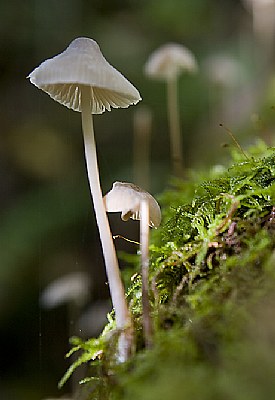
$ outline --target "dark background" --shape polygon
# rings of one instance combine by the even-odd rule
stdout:
[[[148,79],[143,72],[144,65],[151,52],[164,43],[173,41],[184,44],[194,53],[199,65],[199,73],[192,75],[182,74],[179,83],[179,97],[185,167],[203,169],[210,165],[223,162],[228,158],[228,148],[223,144],[232,144],[225,130],[220,127],[221,122],[230,129],[245,148],[260,138],[271,145],[275,118],[274,29],[273,12],[249,7],[250,1],[224,0],[115,0],[111,1],[61,0],[29,0],[23,1],[0,2],[0,290],[0,399],[28,400],[59,396],[72,390],[69,383],[61,393],[57,388],[57,383],[69,364],[64,355],[69,348],[68,337],[74,334],[86,337],[100,333],[106,312],[111,307],[86,174],[82,139],[80,114],[61,106],[28,82],[27,75],[44,60],[62,52],[75,37],[84,36],[92,38],[98,42],[106,59],[129,79],[140,91],[143,101],[136,106],[105,113],[94,118],[102,187],[104,194],[111,188],[112,182],[119,180],[137,183],[133,166],[135,154],[133,119],[143,106],[152,113],[153,124],[150,140],[150,170],[147,188],[156,195],[167,187],[171,176],[165,83]],[[48,285],[60,278],[73,273],[80,273],[81,295],[46,306],[42,299]],[[111,215],[110,219],[113,232],[138,241],[138,224],[134,222],[122,223],[118,215]],[[121,240],[116,240],[117,249],[135,253],[138,247]],[[217,64],[217,56],[224,61]]]

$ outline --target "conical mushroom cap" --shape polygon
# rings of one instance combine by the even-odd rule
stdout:
[[[131,183],[121,182],[115,182],[112,188],[104,197],[104,201],[105,207],[107,212],[121,212],[121,217],[123,221],[126,221],[130,218],[136,220],[140,220],[140,204],[143,199],[147,200],[149,208],[149,225],[156,228],[160,225],[161,219],[161,211],[159,205],[152,195],[147,192],[139,187]]]
[[[93,114],[98,114],[102,113],[106,110],[110,111],[111,107],[116,108],[125,108],[132,104],[135,104],[142,99],[138,91],[122,74],[109,64],[103,56],[98,45],[94,40],[87,38],[77,38],[60,54],[41,63],[28,77],[33,84],[47,93],[55,100],[69,108],[81,112],[81,85],[91,86],[91,105]]]
[[[191,51],[183,45],[175,43],[167,43],[154,51],[150,56],[147,61],[145,65],[145,74],[151,77],[162,79],[169,79],[177,77],[182,71],[193,72],[197,72],[197,63],[195,58]]]

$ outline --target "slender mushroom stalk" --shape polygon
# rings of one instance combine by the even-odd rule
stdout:
[[[121,212],[121,216],[122,220],[126,221],[130,218],[137,220],[140,220],[140,238],[141,260],[142,284],[142,296],[143,322],[144,338],[146,347],[150,347],[152,344],[152,336],[153,332],[152,321],[150,315],[149,290],[149,226],[157,228],[161,221],[161,210],[156,200],[150,194],[134,184],[122,182],[115,182],[113,185],[112,190],[107,193],[104,198],[104,201],[107,212]]]
[[[109,224],[106,213],[103,201],[100,183],[94,133],[93,124],[93,120],[91,112],[91,87],[82,85],[81,90],[82,120],[82,125],[84,140],[85,154],[90,187],[96,218],[100,236],[106,269],[113,306],[116,312],[116,320],[117,328],[121,330],[131,327],[130,317],[124,294],[124,289],[120,275],[118,262]],[[123,332],[122,333],[122,344],[120,340],[120,357],[122,361],[127,359],[127,354],[130,350],[131,343],[125,343],[124,347],[123,340],[127,340]],[[131,342],[131,336],[129,340]]]
[[[102,114],[107,108],[108,112],[112,108],[125,108],[132,104],[136,104],[141,98],[136,88],[119,72],[109,64],[103,56],[97,43],[91,39],[85,38],[76,38],[65,51],[51,59],[45,61],[28,76],[33,84],[47,93],[55,100],[69,108],[82,113],[82,125],[84,140],[86,160],[88,175],[95,213],[99,231],[113,306],[115,311],[117,328],[121,331],[118,347],[118,360],[123,362],[128,358],[132,347],[132,324],[125,297],[124,289],[120,274],[118,262],[102,197],[97,160],[92,114]]]
[[[147,347],[152,347],[152,339],[153,331],[152,320],[150,317],[149,287],[149,222],[149,207],[147,199],[142,199],[140,206],[140,238],[141,260],[142,289],[142,298],[143,320],[143,325],[145,345]]]
[[[255,55],[258,58],[254,61],[258,61],[259,51],[261,55],[265,62],[270,61],[266,64],[272,64],[272,58],[270,59],[273,55],[275,31],[275,4],[274,0],[243,0],[244,5],[247,9],[252,15],[252,22],[253,32],[255,37],[257,41],[257,47]]]
[[[180,125],[180,119],[178,103],[177,98],[178,98],[177,87],[177,79],[174,77],[172,77],[167,80],[167,95],[168,99],[167,103],[168,109],[168,116],[169,120],[170,136],[171,155],[173,167],[176,176],[183,176],[183,162],[182,141]]]
[[[170,147],[173,172],[178,176],[182,176],[184,169],[180,123],[180,119],[178,107],[177,89],[178,79],[181,71],[196,72],[197,68],[197,63],[191,51],[181,45],[173,43],[169,43],[162,46],[153,52],[145,65],[145,73],[150,77],[165,80],[167,84],[167,97],[168,113],[170,133]]]

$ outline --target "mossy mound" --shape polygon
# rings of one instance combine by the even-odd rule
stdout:
[[[128,300],[135,325],[136,353],[127,364],[116,366],[113,355],[116,334],[109,335],[115,323],[110,315],[110,322],[99,339],[91,339],[85,342],[75,338],[73,352],[80,349],[81,355],[65,376],[65,381],[77,366],[83,363],[89,363],[93,378],[87,378],[83,388],[87,399],[156,400],[166,399],[175,400],[188,398],[199,399],[250,399],[265,400],[275,395],[274,377],[275,373],[275,321],[273,316],[275,308],[275,148],[266,148],[262,142],[245,156],[241,154],[233,153],[233,164],[230,168],[214,167],[207,176],[193,175],[186,181],[176,181],[172,190],[165,192],[161,198],[164,220],[160,229],[153,234],[150,250],[150,295],[154,332],[153,347],[145,349],[142,328],[141,285],[138,262],[127,271]]]

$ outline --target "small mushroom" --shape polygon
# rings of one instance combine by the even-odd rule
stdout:
[[[185,71],[191,73],[197,72],[197,63],[195,58],[189,49],[179,44],[173,43],[169,43],[162,46],[153,52],[148,59],[145,65],[145,74],[150,77],[166,81],[167,85],[168,107],[168,114],[170,129],[170,142],[173,170],[176,175],[181,176],[183,172],[183,161],[180,122],[177,97],[177,81],[181,72]]]
[[[45,308],[49,309],[57,307],[62,304],[67,303],[73,303],[80,307],[86,302],[89,296],[90,289],[91,283],[87,273],[82,272],[73,272],[62,276],[58,278],[49,284],[43,291],[40,298],[41,304]]]
[[[104,201],[107,212],[121,212],[121,220],[126,221],[130,218],[134,220],[141,220],[141,201],[145,199],[148,203],[149,211],[149,226],[155,228],[159,227],[161,220],[161,211],[159,206],[157,202],[152,195],[138,186],[131,183],[121,182],[115,182],[112,188],[104,197]]]
[[[121,279],[117,258],[103,201],[98,169],[92,114],[100,114],[106,110],[110,111],[111,107],[116,108],[125,108],[140,101],[141,97],[136,88],[119,72],[106,61],[102,54],[98,45],[94,40],[85,37],[76,39],[60,54],[45,61],[32,72],[28,77],[33,84],[47,93],[56,101],[75,111],[81,111],[87,169],[96,218],[101,240],[109,286],[116,317],[117,328],[123,332],[131,324],[129,313],[125,298],[123,285]],[[119,360],[125,361],[129,352],[129,347],[126,342],[124,348],[120,345]]]
[[[110,192],[105,195],[104,201],[107,212],[121,212],[121,217],[124,222],[131,218],[135,220],[140,220],[140,240],[141,260],[142,282],[142,295],[143,321],[144,337],[146,346],[149,347],[152,345],[152,322],[150,316],[149,289],[149,226],[156,228],[160,225],[161,219],[161,211],[159,205],[152,195],[132,183],[120,182],[115,182]]]
[[[88,301],[91,290],[92,283],[89,278],[88,274],[83,271],[79,271],[77,272],[72,272],[62,276],[49,283],[42,292],[40,298],[40,305],[46,309],[53,309],[61,305],[66,304],[67,306],[67,314],[70,322],[69,327],[69,335],[72,336],[78,331],[76,322],[80,315],[82,308]]]

